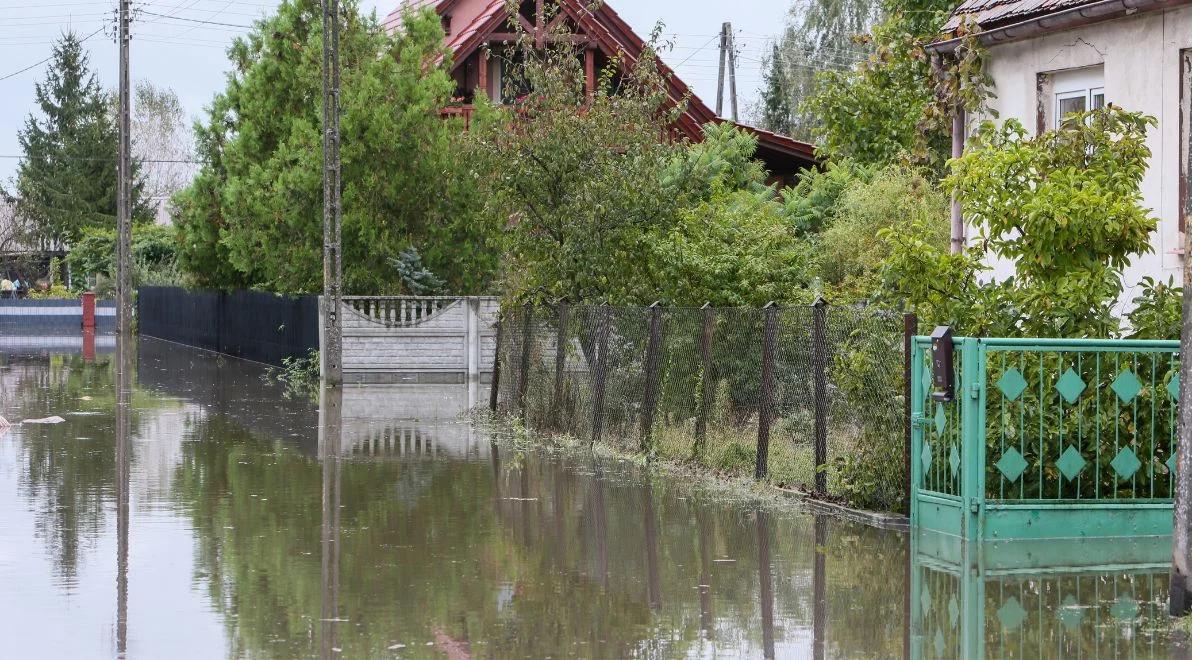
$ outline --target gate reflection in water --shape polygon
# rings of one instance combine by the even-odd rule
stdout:
[[[1136,557],[1169,557],[1169,539],[1090,539],[1056,543],[1049,548],[1045,541],[1007,541],[988,544],[947,544],[944,535],[926,531],[913,531],[910,594],[911,658],[956,658],[1011,657],[1034,658],[1085,657],[1170,657],[1172,650],[1166,632],[1172,628],[1167,613],[1168,563],[1138,563]],[[1044,557],[1058,557],[1060,561],[1075,561],[1072,565],[1052,567],[1035,560]],[[956,552],[953,546],[966,547],[966,553]]]

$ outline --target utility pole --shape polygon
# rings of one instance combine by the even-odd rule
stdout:
[[[730,94],[732,117],[733,121],[738,121],[738,113],[736,83],[736,49],[734,43],[732,27],[730,22],[726,22],[722,25],[720,37],[720,51],[718,73],[718,88],[716,106],[716,113],[718,117],[722,117],[725,84],[726,66],[728,61],[729,72]]]
[[[119,333],[124,336],[132,335],[132,306],[133,292],[131,254],[132,206],[132,171],[130,155],[130,56],[129,51],[130,37],[130,0],[120,0],[118,34],[120,58],[119,73],[119,126],[117,213],[118,230],[116,262],[117,276],[116,288],[117,302],[117,323]]]
[[[323,211],[324,229],[324,291],[322,363],[322,378],[327,386],[340,386],[342,378],[342,341],[340,320],[342,267],[341,260],[341,173],[340,146],[340,77],[338,0],[323,0],[323,77],[324,99],[323,117],[324,131],[324,207]]]
[[[730,102],[733,122],[739,121],[738,112],[737,94],[736,83],[736,48],[732,28],[730,23],[725,23],[725,29],[726,35],[729,72],[730,88]]]
[[[721,118],[723,111],[723,100],[725,84],[725,68],[728,43],[728,36],[730,27],[730,23],[726,22],[722,26],[720,35],[718,81],[718,87],[716,105],[716,115]]]

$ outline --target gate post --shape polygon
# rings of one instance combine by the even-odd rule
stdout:
[[[912,452],[913,426],[911,416],[913,412],[913,377],[914,373],[913,362],[913,340],[917,330],[917,319],[915,313],[905,313],[903,317],[904,359],[903,367],[904,371],[904,399],[905,425],[905,450],[903,455],[905,459],[905,501],[909,507],[910,516],[912,511]]]
[[[644,388],[642,404],[641,427],[642,434],[641,443],[641,452],[648,452],[650,448],[650,437],[657,404],[657,397],[661,375],[661,359],[663,335],[663,309],[660,302],[655,302],[650,307],[650,314],[649,337],[644,367]]]
[[[826,468],[827,464],[827,387],[825,371],[827,359],[826,319],[827,302],[819,295],[812,305],[813,313],[813,356],[814,418],[814,488],[817,493],[824,494],[827,490]]]
[[[607,364],[612,318],[612,311],[607,302],[601,305],[601,323],[593,386],[593,409],[592,432],[590,444],[594,445],[600,438],[603,427],[603,415],[605,387]]]
[[[775,349],[778,325],[778,305],[773,301],[764,306],[764,325],[762,371],[759,396],[759,423],[757,443],[755,474],[755,480],[765,479],[767,475],[767,462],[769,447],[769,434],[773,414]]]
[[[697,415],[693,451],[693,457],[698,457],[705,445],[707,420],[711,399],[711,345],[715,320],[715,309],[707,301],[701,309],[703,315],[699,343],[701,374],[699,409]]]
[[[963,398],[960,439],[962,443],[962,525],[963,539],[978,540],[983,508],[983,439],[979,432],[984,422],[981,406],[984,387],[980,383],[979,369],[981,360],[980,343],[977,338],[965,338],[962,343],[961,372],[962,386],[956,395]]]

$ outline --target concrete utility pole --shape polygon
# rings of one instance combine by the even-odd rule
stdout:
[[[723,103],[725,83],[725,66],[727,57],[728,37],[730,27],[730,23],[726,22],[722,26],[719,41],[719,57],[718,80],[718,87],[716,105],[716,113],[718,117],[722,116],[723,110]]]
[[[730,86],[730,102],[733,122],[739,121],[736,82],[736,48],[732,28],[730,23],[725,23],[726,36]]]
[[[129,52],[130,34],[130,0],[120,0],[118,37],[120,54],[119,77],[119,127],[117,213],[118,229],[116,261],[117,277],[116,287],[117,303],[117,323],[119,334],[128,335],[132,334],[132,313],[133,291],[131,255],[132,205],[132,173],[130,147],[130,56]]]
[[[342,266],[341,261],[341,173],[340,146],[340,77],[338,0],[323,0],[323,76],[324,98],[323,118],[324,130],[324,291],[322,363],[322,378],[328,386],[340,385],[342,378],[342,343],[340,319]]]
[[[738,121],[738,113],[736,83],[736,50],[734,43],[732,27],[730,22],[724,22],[721,29],[719,50],[720,50],[718,74],[718,88],[716,106],[716,113],[718,117],[722,117],[724,96],[726,67],[727,61],[729,68],[730,96],[732,116],[733,121]]]
[[[1176,459],[1174,530],[1172,554],[1172,570],[1169,583],[1169,613],[1174,616],[1181,616],[1191,612],[1191,527],[1192,523],[1191,506],[1192,454],[1191,447],[1192,411],[1191,406],[1192,344],[1191,333],[1192,325],[1191,230],[1191,221],[1189,217],[1185,221],[1184,295],[1182,334],[1180,352],[1180,382],[1178,408],[1178,441]]]

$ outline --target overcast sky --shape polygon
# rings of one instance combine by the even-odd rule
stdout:
[[[131,59],[133,80],[146,80],[176,90],[189,114],[198,117],[216,92],[223,88],[228,61],[224,54],[227,44],[255,19],[277,6],[277,0],[134,0],[134,6],[143,11],[135,24]],[[7,181],[15,171],[20,153],[16,134],[30,112],[36,111],[32,86],[45,75],[45,65],[37,63],[49,56],[54,39],[65,29],[90,37],[86,43],[93,67],[105,87],[116,86],[118,65],[116,44],[111,36],[116,0],[0,0],[0,147],[0,181]],[[764,48],[781,27],[791,0],[653,0],[608,0],[624,19],[644,37],[660,19],[675,47],[663,57],[710,107],[715,105],[718,54],[716,37],[723,21],[731,21],[737,34],[740,56],[737,73],[739,105],[743,119],[758,94]],[[364,8],[376,8],[382,17],[400,0],[363,0]]]

